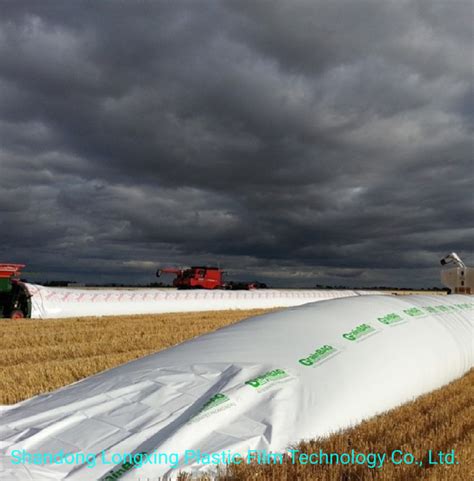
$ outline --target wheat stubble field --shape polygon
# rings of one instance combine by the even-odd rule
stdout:
[[[41,393],[50,391],[106,369],[168,347],[250,316],[268,312],[264,310],[167,314],[138,316],[40,320],[29,319],[18,321],[0,320],[0,404],[11,404]],[[380,480],[384,481],[425,480],[474,480],[473,446],[474,442],[474,370],[467,375],[445,387],[405,405],[323,440],[314,440],[297,446],[301,451],[308,453],[319,452],[320,448],[327,452],[348,452],[352,449],[366,453],[390,453],[394,448],[413,453],[417,458],[426,461],[429,448],[434,451],[455,449],[459,464],[452,466],[403,465],[397,466],[388,463],[381,469],[369,469],[365,466],[328,466],[292,464],[286,461],[283,465],[237,466],[219,474],[219,479],[228,481],[245,480],[324,480],[339,481]]]
[[[245,318],[269,311],[259,309],[214,312],[180,313],[153,315],[90,317],[46,320],[27,319],[14,321],[8,320],[0,320],[0,404],[12,404],[40,393],[48,392],[94,374],[126,362],[169,347]]]

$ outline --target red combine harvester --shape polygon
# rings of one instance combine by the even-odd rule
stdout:
[[[0,318],[5,317],[15,319],[23,318],[31,316],[31,305],[30,296],[24,284],[20,281],[19,276],[24,265],[20,264],[0,264]]]
[[[191,266],[193,267],[183,269],[175,268],[168,268],[158,269],[156,276],[159,277],[163,274],[175,274],[176,276],[173,282],[173,286],[179,289],[219,289],[242,290],[247,290],[268,287],[264,284],[256,281],[250,282],[236,282],[232,281],[228,282],[224,281],[224,271],[217,267],[201,266]]]

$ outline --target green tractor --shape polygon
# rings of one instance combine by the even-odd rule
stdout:
[[[20,281],[19,277],[21,269],[26,266],[19,264],[0,264],[0,318],[6,318],[19,319],[27,317],[31,317],[31,296],[23,282]]]

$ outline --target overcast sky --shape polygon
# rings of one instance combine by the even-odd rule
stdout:
[[[28,263],[28,279],[67,279],[89,282],[153,282],[156,266],[219,263],[236,278],[263,280],[274,286],[313,286],[317,284],[428,286],[439,285],[439,259],[453,249],[473,265],[474,213],[473,180],[473,2],[460,0],[328,1],[106,1],[1,1],[0,30],[0,261]]]

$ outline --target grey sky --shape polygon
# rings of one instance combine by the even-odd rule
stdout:
[[[429,286],[439,284],[438,259],[453,249],[473,264],[474,210],[473,185],[473,4],[469,1],[284,1],[72,2],[2,1],[0,25],[0,260],[28,263],[30,279],[65,278],[86,281],[151,282],[156,266],[219,262],[237,278],[266,280],[273,285],[309,285],[321,284]]]

